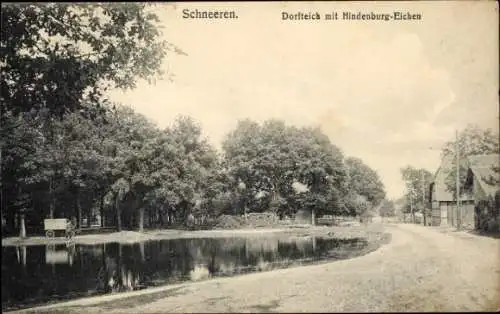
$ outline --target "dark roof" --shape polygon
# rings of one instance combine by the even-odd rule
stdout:
[[[498,154],[486,154],[484,155],[477,155],[469,156],[468,159],[469,165],[471,168],[474,167],[498,167],[500,163],[500,155]]]
[[[446,184],[446,179],[453,167],[454,156],[445,156],[442,160],[440,165],[434,176],[434,181],[433,183],[435,187],[435,192],[433,195],[433,201],[454,201],[453,192],[448,191]],[[463,200],[469,200],[473,198],[467,195],[462,195],[461,198]]]
[[[472,172],[476,181],[488,197],[494,197],[496,192],[500,189],[498,183],[491,184],[491,181],[498,182],[499,178],[499,174],[493,170],[495,167],[499,167],[500,161],[500,154],[490,154],[486,155],[477,155],[468,157],[469,167],[469,176]]]

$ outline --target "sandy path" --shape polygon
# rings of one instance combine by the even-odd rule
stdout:
[[[387,225],[393,239],[391,243],[374,252],[359,258],[312,266],[307,266],[188,284],[134,293],[124,296],[107,296],[68,303],[66,308],[58,307],[44,308],[49,312],[122,312],[138,313],[181,312],[343,312],[466,311],[500,310],[500,284],[499,240],[458,233],[454,234],[444,234],[434,229],[411,225]]]

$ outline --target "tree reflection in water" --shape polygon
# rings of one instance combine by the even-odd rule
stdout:
[[[14,293],[2,293],[2,308],[8,308],[19,304],[42,303],[50,300],[115,292],[129,291],[146,287],[192,280],[202,280],[219,276],[228,276],[255,271],[263,271],[326,258],[344,258],[360,252],[368,244],[363,240],[342,240],[307,237],[297,238],[276,237],[268,237],[201,239],[184,239],[153,241],[134,244],[125,244],[111,243],[98,245],[40,246],[2,248],[4,255],[12,258],[2,258],[2,290],[10,290]]]
[[[53,265],[58,264],[68,264],[72,267],[76,253],[75,243],[68,243],[64,245],[58,245],[50,244],[46,245],[45,254],[45,263]],[[55,266],[51,268],[55,271]]]
[[[18,263],[23,265],[24,268],[26,265],[26,261],[27,251],[26,246],[19,246],[15,248],[17,249],[16,250]]]

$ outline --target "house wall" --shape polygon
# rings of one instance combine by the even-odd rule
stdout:
[[[439,201],[435,200],[436,190],[436,185],[433,185],[431,191],[431,225],[434,226],[440,226],[441,224],[441,211]]]
[[[456,201],[452,201],[454,202],[448,202],[447,207],[447,208],[449,215],[450,218],[448,219],[449,223],[448,225],[453,227],[457,227],[458,223],[458,214],[457,210]]]
[[[461,209],[461,228],[464,229],[473,230],[475,227],[475,208],[474,201],[470,200],[472,201],[464,201],[461,206],[460,211]]]
[[[432,209],[431,216],[432,225],[437,226],[443,226],[458,227],[458,221],[461,221],[462,227],[469,229],[475,227],[475,219],[474,202],[470,196],[471,195],[464,195],[461,201],[460,211],[461,219],[458,216],[456,201],[451,193],[447,191],[445,182],[447,173],[440,167],[435,177],[435,180],[430,190],[431,194]]]
[[[440,201],[441,222],[440,226],[458,227],[459,217],[460,214],[460,220],[461,228],[466,229],[474,229],[475,225],[475,208],[474,201],[469,200],[467,201],[461,201],[460,206],[460,212],[457,211],[457,206],[455,201],[441,202]]]
[[[432,210],[431,225],[434,226],[440,226],[441,222],[440,212],[441,212],[439,208]]]
[[[474,228],[484,231],[500,231],[500,212],[496,217],[491,213],[495,211],[494,210],[493,206],[498,206],[498,204],[495,204],[491,198],[489,202],[487,202],[488,198],[486,194],[481,187],[474,178],[472,185],[472,190],[474,194],[475,201],[474,215],[475,213],[475,221]]]
[[[443,194],[447,194],[442,190],[445,182],[446,174],[441,167],[435,177],[435,182],[432,188],[433,218],[433,225],[438,226],[447,226],[451,224],[450,218],[452,217],[450,211],[448,201],[442,201]]]
[[[453,215],[451,202],[445,201],[441,201],[439,202],[440,214],[440,219],[441,217],[440,225],[443,226],[448,226],[452,225],[452,223]]]

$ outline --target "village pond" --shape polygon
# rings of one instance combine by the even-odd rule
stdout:
[[[374,249],[364,238],[342,239],[311,237],[286,238],[273,236],[264,237],[234,238],[211,238],[156,240],[131,244],[112,243],[95,245],[78,245],[74,244],[2,247],[2,311],[24,308],[53,302],[115,292],[131,291],[154,286],[207,279],[213,277],[232,276],[245,273],[263,271],[330,260],[344,259],[362,255]]]

